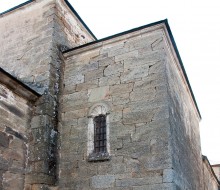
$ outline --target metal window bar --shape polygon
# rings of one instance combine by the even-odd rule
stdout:
[[[106,116],[104,115],[99,115],[94,118],[94,152],[97,153],[103,153],[107,152],[106,139]]]

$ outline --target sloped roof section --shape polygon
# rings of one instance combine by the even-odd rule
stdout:
[[[13,11],[20,8],[25,6],[25,5],[29,4],[35,0],[30,0],[28,1],[27,1],[18,5],[7,10],[1,13],[0,12],[0,16],[4,15],[5,14]]]
[[[31,102],[33,102],[37,100],[41,95],[23,83],[5,71],[0,67],[0,83],[2,84],[19,96],[20,96]]]

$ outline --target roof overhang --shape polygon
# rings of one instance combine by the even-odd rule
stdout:
[[[5,71],[1,68],[0,69],[0,83],[5,86],[19,96],[31,102],[33,102],[37,100],[41,95],[23,83]]]

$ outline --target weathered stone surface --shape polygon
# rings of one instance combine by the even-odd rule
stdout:
[[[85,76],[83,74],[80,74],[72,76],[71,80],[67,80],[69,81],[64,84],[68,86],[69,85],[74,85],[83,83],[85,80]]]
[[[96,176],[92,177],[91,181],[93,189],[94,188],[98,188],[96,189],[103,188],[109,188],[114,186],[115,178],[115,176],[113,175],[99,175],[101,176]]]
[[[143,178],[136,178],[126,179],[116,180],[116,186],[123,187],[139,186],[142,186],[148,184],[162,183],[162,178],[159,174],[159,176],[151,176]]]
[[[51,176],[41,173],[37,174],[26,174],[25,181],[25,183],[30,184],[36,184],[40,183],[39,184],[43,183],[48,184],[54,184],[55,178],[54,180],[54,176]]]
[[[120,84],[120,77],[118,76],[111,76],[107,77],[103,77],[99,79],[99,86],[113,85]]]
[[[166,64],[173,64],[167,60],[164,48],[164,39],[161,32],[140,36],[133,36],[128,39],[123,38],[116,42],[111,42],[102,46],[93,47],[102,54],[95,57],[86,55],[86,59],[80,62],[68,60],[68,75],[65,76],[64,81],[71,81],[71,74],[85,75],[85,82],[76,86],[77,93],[73,91],[71,95],[65,94],[61,102],[64,115],[62,121],[66,128],[63,131],[61,151],[61,160],[69,160],[73,165],[76,161],[78,164],[78,172],[74,172],[73,176],[80,178],[89,177],[91,180],[90,186],[82,185],[80,181],[75,181],[77,187],[91,189],[176,189],[175,183],[179,183],[180,178],[175,180],[175,168],[172,169],[172,156],[173,146],[171,142],[170,119],[170,111],[169,107],[172,85],[168,89],[169,81],[169,76],[173,77]],[[111,159],[102,163],[100,162],[92,162],[88,163],[81,160],[88,160],[88,143],[86,139],[89,132],[88,128],[94,123],[88,114],[90,108],[97,103],[105,103],[110,106],[108,115],[109,139],[109,147]],[[61,179],[64,179],[67,174],[68,166],[64,165],[60,167],[62,171]],[[73,56],[83,58],[85,48]],[[107,179],[109,175],[115,178]],[[94,67],[99,63],[99,68]],[[72,118],[74,124],[70,123]],[[69,136],[68,132],[73,132]],[[74,151],[69,154],[69,150]],[[98,172],[100,177],[96,177]],[[98,85],[92,81],[98,82]],[[77,63],[77,67],[73,64]],[[77,124],[74,120],[78,120]]]
[[[99,81],[97,80],[93,80],[95,81],[89,81],[85,83],[79,84],[77,84],[76,89],[76,91],[80,91],[89,89],[98,87],[98,85]]]
[[[95,88],[88,91],[89,100],[87,101],[92,102],[101,101],[109,98],[109,86],[102,86],[104,87]]]
[[[143,111],[135,112],[127,112],[129,113],[123,112],[123,123],[127,124],[140,123],[144,123],[151,122],[153,120],[154,114],[158,111],[155,109],[150,109],[152,110],[148,110],[148,112],[141,112]]]
[[[147,65],[143,65],[145,66],[139,67],[131,68],[127,70],[122,74],[121,79],[122,83],[129,82],[131,82],[138,79],[140,80],[143,77],[147,77],[148,75],[149,66]]]
[[[4,180],[3,183],[3,189],[6,190],[10,190],[14,189],[15,190],[19,190],[23,189],[24,183],[23,179],[23,175],[21,174],[17,174],[9,172],[7,172],[3,175],[3,179],[7,179],[8,180]]]
[[[10,190],[12,189],[19,190],[23,189],[24,185],[24,176],[25,164],[24,166],[25,159],[26,147],[24,146],[26,143],[25,131],[28,126],[27,121],[29,120],[29,116],[24,114],[29,112],[30,108],[27,104],[27,101],[17,95],[10,90],[0,84],[0,89],[8,96],[2,96],[4,97],[0,100],[5,103],[0,104],[0,112],[6,114],[2,114],[0,118],[1,127],[0,128],[0,189]]]
[[[87,190],[91,189],[110,190],[148,190],[217,189],[217,182],[212,180],[212,174],[207,166],[202,168],[198,123],[199,117],[182,71],[167,31],[165,22],[87,45],[65,53],[60,52],[86,43],[95,39],[73,14],[63,1],[59,0],[33,2],[20,9],[1,16],[0,21],[1,46],[0,53],[0,66],[43,95],[35,103],[18,96],[16,89],[11,91],[5,86],[0,85],[0,189],[31,190]],[[95,153],[94,132],[94,117],[104,113],[106,120],[106,153]],[[90,114],[92,109],[99,105],[96,114]],[[94,159],[88,160],[92,154]]]
[[[0,131],[0,146],[7,148],[9,145],[9,138],[6,133]]]
[[[64,113],[63,115],[63,119],[65,120],[69,120],[82,118],[86,116],[87,114],[87,110],[85,109],[79,109],[81,110],[76,110],[69,112]]]
[[[99,60],[99,62],[98,60],[99,66],[106,66],[110,65],[114,63],[114,59],[112,58],[107,57],[107,58]]]
[[[138,57],[138,52],[139,51],[136,50],[126,53],[115,56],[115,60],[116,62],[127,59],[132,58]]]
[[[133,88],[133,83],[130,83],[126,84],[121,84],[110,86],[110,94],[113,95],[120,94],[124,93],[131,92]]]
[[[119,75],[123,72],[124,68],[122,62],[117,62],[117,63],[109,65],[104,69],[104,76],[113,76],[111,75],[117,76],[121,76]]]
[[[146,185],[132,188],[134,189],[132,190],[159,190],[157,189],[164,190],[176,190],[176,188],[174,184],[172,183],[166,183],[162,184],[158,184],[150,185]]]
[[[166,183],[170,183],[174,182],[174,180],[175,174],[173,169],[164,169],[163,174],[163,182]]]
[[[4,159],[5,158],[0,157],[0,170],[6,171],[7,170],[9,165],[8,160]]]
[[[94,70],[89,72],[85,74],[85,80],[86,82],[89,81],[101,78],[103,77],[103,69],[96,69],[98,70]]]

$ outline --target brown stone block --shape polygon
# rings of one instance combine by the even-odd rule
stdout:
[[[112,85],[120,84],[120,77],[118,76],[110,76],[108,77],[103,77],[99,79],[99,86],[103,86]]]
[[[110,94],[113,95],[124,93],[131,92],[133,88],[133,84],[132,82],[130,83],[124,84],[120,84],[112,86],[110,86]]]
[[[66,104],[70,103],[68,101],[73,101],[77,103],[75,104],[87,101],[88,97],[88,93],[85,89],[85,91],[76,92],[72,94],[66,95],[63,96],[63,100],[62,102],[63,104],[67,102],[69,103]]]
[[[61,104],[61,111],[64,112],[72,111],[81,109],[85,109],[85,108],[89,107],[89,102],[88,104],[87,100],[83,100],[83,97],[82,100],[77,101],[71,100],[73,101],[69,101],[65,103]]]
[[[14,189],[19,190],[24,188],[24,176],[25,175],[21,174],[12,173],[8,171],[9,172],[5,172],[3,175],[3,189],[6,190],[13,190],[11,189],[16,190]]]
[[[80,109],[78,110],[71,111],[64,113],[63,114],[63,120],[70,120],[75,119],[82,118],[86,116],[88,111],[87,109]]]
[[[134,178],[126,179],[116,180],[116,186],[119,187],[125,187],[138,186],[142,186],[148,184],[162,183],[162,176],[160,175],[156,175],[152,177],[150,175],[149,177],[147,176],[143,178]]]
[[[25,185],[24,190],[32,190],[32,186],[30,185]]]
[[[98,78],[97,80],[89,81],[85,83],[77,84],[76,86],[76,90],[77,92],[80,91],[91,89],[98,87],[98,81],[99,83]]]
[[[115,62],[114,59],[115,58],[109,57],[106,58],[98,61],[99,66],[101,67],[105,66],[103,67],[113,64]]]
[[[46,184],[50,185],[54,184],[55,180],[54,176],[50,176],[42,173],[28,173],[27,175],[26,173],[25,183],[28,184]]]
[[[162,184],[156,184],[146,185],[133,187],[133,190],[142,190],[144,189],[149,190],[147,189],[152,190],[176,190],[181,188],[177,187],[176,187],[174,183],[164,183]]]
[[[109,86],[104,86],[96,88],[92,89],[89,89],[88,92],[89,102],[93,102],[105,100],[109,98]]]
[[[105,68],[99,68],[101,69],[94,70],[87,73],[85,73],[85,80],[86,82],[89,81],[97,79],[103,77],[103,69]]]

